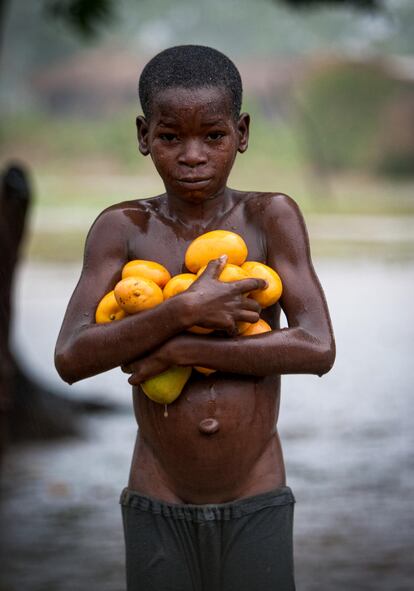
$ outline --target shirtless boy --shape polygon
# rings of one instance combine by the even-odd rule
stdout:
[[[311,262],[305,225],[295,202],[284,194],[235,191],[226,184],[237,153],[247,151],[250,115],[240,112],[242,90],[239,73],[232,62],[218,51],[196,45],[168,49],[149,61],[140,78],[140,99],[145,116],[137,118],[139,151],[150,156],[165,185],[165,193],[148,199],[124,202],[108,208],[98,217],[88,235],[82,274],[67,310],[56,348],[56,368],[68,384],[119,366],[130,375],[136,419],[139,425],[128,485],[121,497],[126,545],[128,591],[290,591],[294,589],[292,539],[293,495],[286,483],[282,451],[276,427],[280,400],[280,375],[294,373],[324,374],[331,368],[335,355],[334,339],[324,296]],[[152,309],[110,324],[94,324],[96,304],[118,282],[123,264],[136,258],[158,261],[174,275],[185,271],[183,264],[185,251],[193,238],[213,229],[231,230],[241,235],[248,245],[249,259],[264,262],[277,270],[285,287],[280,302],[260,313],[273,328],[272,332],[248,338],[237,337],[237,321],[256,322],[260,315],[258,304],[246,295],[252,290],[265,288],[265,282],[254,278],[226,284],[216,280],[225,261],[220,259],[210,262],[204,274],[187,290]],[[146,398],[138,384],[173,365],[206,366],[218,370],[207,377],[194,371],[181,396],[169,407],[168,418],[164,417],[164,407]],[[215,337],[190,334],[185,330],[195,324],[220,330]],[[280,329],[279,320],[281,308],[287,317],[288,328]]]

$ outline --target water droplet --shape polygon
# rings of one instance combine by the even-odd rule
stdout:
[[[168,416],[168,411],[167,404],[165,404],[164,407],[164,417],[167,418]]]

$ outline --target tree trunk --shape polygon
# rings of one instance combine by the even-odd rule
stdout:
[[[33,439],[46,439],[74,435],[79,432],[79,412],[91,412],[105,410],[112,410],[112,406],[98,400],[74,401],[48,389],[33,380],[19,364],[10,348],[10,331],[13,312],[12,299],[13,278],[18,261],[20,246],[24,235],[25,225],[32,198],[27,172],[20,165],[12,165],[7,168],[0,177],[0,458],[7,442],[11,441]]]
[[[15,369],[14,359],[9,346],[11,311],[11,294],[14,271],[17,263],[19,248],[23,235],[26,216],[30,202],[30,190],[24,170],[17,166],[11,166],[3,174],[0,181],[0,328],[0,401],[1,449],[3,449],[9,432],[9,418],[12,404]]]

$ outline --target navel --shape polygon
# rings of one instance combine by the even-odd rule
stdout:
[[[206,418],[202,420],[199,424],[199,431],[204,434],[209,435],[216,433],[219,429],[220,428],[219,423],[215,418],[209,417],[211,418]]]

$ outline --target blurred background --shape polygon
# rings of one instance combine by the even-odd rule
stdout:
[[[238,159],[229,183],[237,189],[287,192],[297,200],[306,216],[315,266],[327,295],[337,339],[338,355],[334,369],[322,379],[311,376],[284,377],[280,425],[290,486],[296,495],[295,551],[298,589],[305,591],[356,590],[410,591],[413,587],[413,427],[412,376],[414,244],[414,5],[411,0],[210,0],[119,0],[46,0],[35,2],[4,0],[0,1],[0,164],[2,172],[0,219],[0,353],[0,406],[2,453],[0,499],[0,591],[124,590],[123,539],[118,497],[127,480],[136,427],[131,410],[131,394],[124,375],[116,370],[70,387],[62,384],[53,367],[53,349],[67,303],[79,276],[86,232],[99,212],[111,203],[158,194],[164,190],[150,160],[138,154],[133,120],[140,111],[136,88],[142,66],[157,52],[176,43],[208,44],[228,54],[240,69],[244,83],[244,107],[253,117],[249,151]]]

